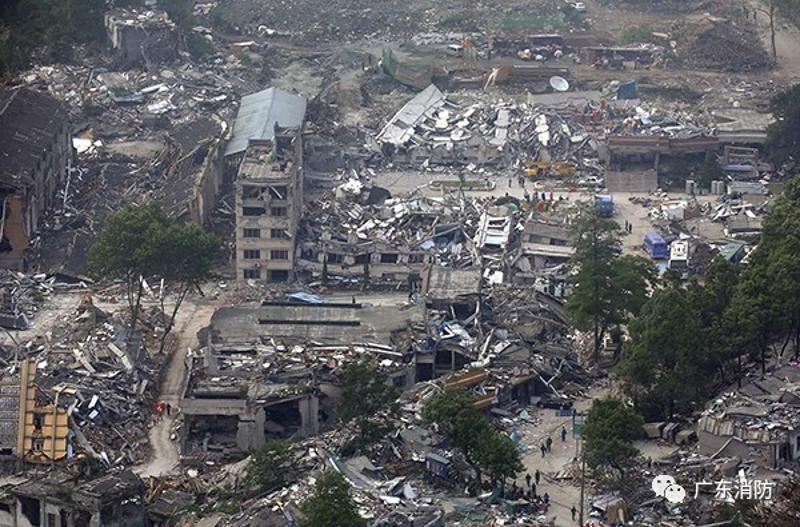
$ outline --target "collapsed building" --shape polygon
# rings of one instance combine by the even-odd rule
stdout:
[[[521,244],[523,256],[528,262],[525,269],[541,270],[568,262],[575,255],[575,249],[573,245],[573,237],[568,226],[563,221],[559,222],[554,218],[531,217],[524,225]]]
[[[422,307],[399,308],[356,304],[276,302],[265,302],[261,305],[219,309],[213,315],[210,326],[204,330],[203,349],[189,360],[189,379],[180,405],[185,421],[182,441],[185,454],[199,457],[213,455],[234,456],[260,446],[267,438],[301,438],[316,434],[333,423],[338,389],[335,371],[349,361],[370,358],[376,359],[395,384],[402,387],[415,382],[414,351],[419,346],[417,334],[424,329]]]
[[[697,423],[698,449],[702,454],[725,457],[738,457],[742,459],[754,459],[764,468],[778,471],[785,466],[800,461],[800,373],[800,369],[794,365],[788,365],[780,368],[763,378],[755,379],[733,392],[723,394],[712,402]]]
[[[57,191],[70,174],[73,161],[73,153],[67,112],[63,104],[48,95],[23,87],[0,90],[0,127],[3,131],[0,141],[0,157],[2,164],[0,171],[0,198],[2,202],[2,216],[0,220],[0,266],[21,270],[25,268],[28,249],[46,211],[56,204]]]
[[[31,479],[4,488],[0,497],[0,527],[16,527],[62,526],[67,527],[143,527],[150,525],[146,513],[144,501],[145,486],[142,480],[130,470],[113,473],[76,485],[75,477],[68,474],[56,472],[44,478]]]
[[[435,200],[421,198],[417,199],[389,199],[379,205],[362,206],[350,200],[319,200],[315,215],[310,214],[304,219],[301,239],[298,249],[298,270],[313,278],[354,283],[371,284],[412,282],[411,288],[415,288],[425,267],[435,258],[460,259],[468,256],[468,242],[465,237],[462,222],[452,215],[455,211],[451,206]]]
[[[176,26],[164,11],[150,11],[138,12],[134,10],[114,9],[105,13],[105,28],[113,50],[121,67],[127,69],[144,65],[148,69],[157,64],[169,62],[178,58],[179,40],[179,34]]]
[[[374,139],[382,154],[397,164],[420,167],[439,165],[452,165],[475,168],[492,166],[507,167],[513,164],[516,157],[548,161],[553,158],[565,158],[584,154],[591,157],[592,148],[582,125],[574,120],[571,115],[567,118],[557,111],[542,107],[533,107],[527,104],[500,103],[492,105],[478,103],[467,105],[457,104],[449,99],[435,85],[431,85],[405,104],[387,123]]]

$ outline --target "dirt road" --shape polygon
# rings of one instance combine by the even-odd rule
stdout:
[[[186,374],[185,360],[187,351],[198,347],[197,332],[208,324],[214,311],[219,306],[219,302],[211,302],[205,299],[188,299],[178,314],[176,325],[177,346],[166,367],[167,371],[161,386],[160,399],[166,402],[174,409],[169,416],[165,416],[150,429],[149,435],[151,447],[151,460],[133,469],[142,477],[166,475],[175,472],[180,462],[177,442],[171,438],[173,428],[177,415]]]
[[[540,495],[547,493],[550,497],[550,507],[546,516],[557,526],[576,526],[578,521],[571,521],[571,507],[580,508],[580,490],[572,480],[557,481],[554,476],[573,462],[576,457],[576,441],[572,436],[572,417],[559,417],[556,411],[551,409],[540,409],[536,415],[540,420],[523,431],[524,440],[529,449],[523,459],[525,470],[533,476],[537,469],[543,474],[536,492]],[[594,399],[604,397],[608,393],[606,387],[597,387],[591,391],[588,397],[576,401],[575,409],[581,412],[587,412]],[[539,447],[549,436],[553,441],[551,451],[543,458]],[[521,473],[516,485],[526,487],[525,473]],[[560,432],[563,425],[567,431],[566,441],[562,441]]]

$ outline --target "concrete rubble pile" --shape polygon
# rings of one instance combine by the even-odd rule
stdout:
[[[675,34],[680,34],[679,49],[686,57],[689,63],[695,67],[728,71],[750,71],[767,69],[771,64],[771,60],[753,27],[727,18],[717,17],[708,14],[698,17],[687,17],[681,21]]]
[[[142,132],[161,115],[180,120],[198,112],[210,112],[226,108],[225,102],[232,100],[236,92],[234,85],[222,76],[222,72],[192,64],[176,64],[152,73],[138,70],[116,71],[99,71],[93,68],[67,65],[39,66],[29,71],[23,78],[28,86],[44,88],[54,96],[76,107],[89,108],[89,112],[102,110],[102,118],[97,119],[100,127],[97,131],[110,138],[117,136],[131,136]],[[79,142],[79,154],[84,146]]]
[[[34,339],[25,345],[26,353],[36,360],[38,386],[44,397],[58,399],[58,405],[67,409],[72,432],[72,451],[85,453],[102,461],[106,466],[127,465],[143,461],[146,454],[147,429],[158,388],[158,368],[164,358],[151,356],[145,348],[140,330],[130,335],[124,322],[86,301],[62,326],[46,336]]]
[[[318,213],[304,217],[299,247],[300,269],[311,273],[315,278],[321,276],[323,264],[327,264],[326,271],[334,280],[351,281],[364,274],[365,264],[368,269],[370,283],[377,286],[384,277],[391,284],[404,280],[412,273],[420,274],[427,264],[434,263],[454,267],[468,267],[477,263],[478,255],[473,239],[477,231],[480,216],[479,205],[471,201],[460,201],[452,194],[440,198],[420,197],[390,198],[374,205],[359,203],[359,196],[370,195],[358,180],[352,179],[339,187],[338,191],[352,189],[354,193],[345,193],[340,200],[333,196],[320,199],[311,205]]]
[[[422,167],[441,165],[458,165],[473,169],[478,166],[507,167],[520,157],[532,160],[573,159],[582,163],[583,157],[594,157],[591,137],[570,113],[521,104],[501,102],[490,104],[484,102],[457,104],[449,99],[432,84],[406,104],[377,135],[376,140],[383,153],[392,163]]]
[[[666,110],[654,104],[640,103],[625,110],[619,110],[613,113],[614,121],[610,128],[611,133],[630,135],[657,136],[684,139],[712,135],[714,131],[714,123],[710,115],[699,114],[685,111]]]
[[[43,275],[29,275],[19,272],[2,269],[0,273],[0,326],[12,329],[28,329],[36,315],[41,304],[52,295],[56,287],[56,278]]]

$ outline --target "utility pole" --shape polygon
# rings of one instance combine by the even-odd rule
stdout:
[[[579,525],[582,527],[584,524],[584,504],[585,500],[584,496],[585,492],[585,457],[583,448],[581,448],[581,474],[580,497],[580,506]]]
[[[582,527],[584,523],[585,482],[585,458],[584,449],[582,443],[582,427],[585,414],[573,411],[572,421],[573,423],[573,436],[576,440],[576,459],[580,449],[581,468],[580,494],[579,521],[579,525]],[[581,448],[579,449],[579,444]]]

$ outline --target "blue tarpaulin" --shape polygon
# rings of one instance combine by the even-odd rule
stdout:
[[[638,90],[636,81],[630,81],[619,85],[617,89],[617,100],[623,100],[634,99],[638,98]]]

